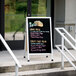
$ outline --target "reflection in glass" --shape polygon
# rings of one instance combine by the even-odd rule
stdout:
[[[32,0],[32,16],[36,16],[41,17],[41,16],[46,17],[47,7],[46,5],[47,3],[46,4],[47,0]]]
[[[27,0],[5,0],[5,39],[8,40],[23,40],[24,38],[25,23],[25,21],[27,12],[26,8],[27,10]],[[46,17],[47,7],[47,0],[32,0],[32,5],[31,9],[32,9],[31,13],[33,17],[38,17],[36,16],[42,17]]]
[[[25,22],[26,14],[27,4],[27,0],[5,0],[5,39],[8,40],[13,40],[15,35],[15,39],[18,40],[23,40],[24,38]]]

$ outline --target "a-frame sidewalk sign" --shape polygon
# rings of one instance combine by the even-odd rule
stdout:
[[[25,48],[27,60],[30,61],[30,55],[44,55],[49,56],[47,55],[51,54],[51,58],[50,58],[53,62],[53,53],[52,38],[52,28],[51,21],[51,17],[27,17],[26,20],[26,28],[25,43]]]

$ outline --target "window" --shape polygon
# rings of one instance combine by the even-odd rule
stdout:
[[[47,8],[46,3],[47,5],[47,0],[32,0],[32,16],[41,16],[39,17],[43,16],[41,17],[46,17]]]
[[[27,9],[26,11],[27,7],[27,0],[5,0],[5,39],[8,40],[15,40],[13,39],[18,40],[23,40],[24,38],[25,22],[26,15],[27,13]]]

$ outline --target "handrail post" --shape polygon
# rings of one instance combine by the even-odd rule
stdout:
[[[64,32],[63,34],[61,30],[63,30],[65,33],[66,34],[76,43],[76,40],[63,28],[55,28],[57,32],[61,35],[62,39],[61,50],[59,47],[61,46],[56,45],[56,47],[61,53],[61,69],[64,69],[64,56],[75,69],[76,71],[76,65],[69,59],[71,58],[69,58],[65,55],[64,50],[65,49],[71,57],[75,60],[76,60],[75,58],[69,51],[65,46],[64,43],[64,38],[75,51],[76,49],[76,47],[72,44],[70,40],[66,38],[68,37],[64,36]]]
[[[18,76],[18,70],[19,68],[17,64],[15,64],[15,76]]]
[[[56,47],[61,53],[62,55],[63,53],[63,55],[69,62],[74,68],[76,71],[76,67],[75,64],[69,59],[71,58],[67,58],[69,57],[61,50],[63,49],[60,49],[60,48],[57,44]]]
[[[61,66],[62,64],[61,69],[64,69],[64,57],[62,53],[61,55],[61,62],[62,60]],[[62,36],[62,50],[64,53],[64,38]],[[64,34],[64,33],[63,32],[63,34]]]
[[[0,39],[6,48],[7,50],[10,54],[14,60],[15,62],[15,76],[18,76],[18,68],[21,67],[22,67],[14,54],[4,39],[0,33]]]

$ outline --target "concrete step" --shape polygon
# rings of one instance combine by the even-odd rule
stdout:
[[[30,64],[30,63],[29,61],[27,65],[23,65],[21,66],[23,67],[19,68],[19,72],[24,71],[38,70],[48,69],[57,68],[61,68],[61,62],[50,62],[46,63],[48,62],[44,63],[46,62],[42,63],[34,64]],[[0,66],[0,73],[14,72],[15,72],[15,66],[9,66],[11,65],[7,66]],[[69,62],[66,61],[65,63],[65,67],[71,67],[71,64],[70,66]],[[74,62],[75,63],[76,65],[76,62]]]
[[[60,68],[48,69],[39,70],[27,71],[23,71],[18,73],[19,76],[76,76],[76,71],[72,68],[74,67],[70,67],[66,68],[62,70]],[[15,76],[15,72],[11,72],[13,73],[0,73],[0,76]]]

